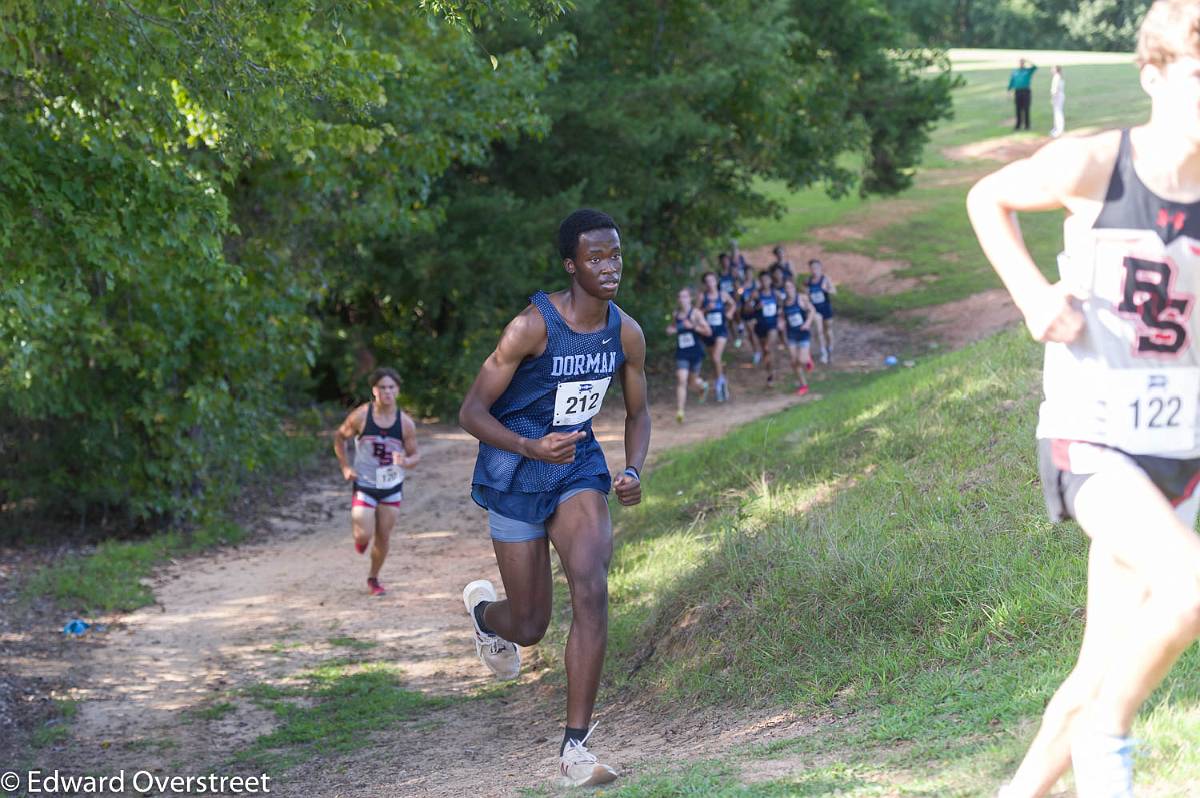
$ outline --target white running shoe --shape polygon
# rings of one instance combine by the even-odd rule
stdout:
[[[829,364],[830,357],[828,349],[822,348],[820,359],[823,364]]]
[[[498,597],[494,587],[489,580],[477,580],[468,584],[463,591],[463,601],[472,622],[474,640],[477,653],[481,660],[499,680],[509,680],[518,678],[520,671],[520,654],[517,646],[495,634],[487,634],[480,629],[475,617],[474,608],[482,601],[496,601]]]
[[[560,758],[561,785],[566,786],[584,787],[610,783],[618,777],[617,772],[610,766],[600,763],[595,755],[586,748],[585,743],[598,724],[594,724],[581,741],[569,740]]]
[[[1071,743],[1071,756],[1075,778],[1077,794],[1082,798],[1133,798],[1134,742],[1133,738],[1106,734],[1089,729],[1077,733]]]

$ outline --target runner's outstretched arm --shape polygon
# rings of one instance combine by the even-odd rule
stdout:
[[[626,411],[624,442],[627,467],[631,467],[640,474],[647,456],[651,432],[651,420],[648,406],[645,370],[645,339],[642,329],[632,318],[622,312],[622,347],[625,353],[625,360],[619,373]],[[614,489],[621,504],[627,506],[637,504],[641,498],[640,480],[623,473],[614,480]]]
[[[346,450],[346,444],[361,433],[365,422],[366,405],[363,405],[351,412],[337,429],[333,437],[333,448],[345,480],[350,481],[358,477],[350,464]]]
[[[517,368],[526,357],[535,356],[544,350],[547,340],[546,325],[540,314],[530,306],[506,326],[495,351],[486,360],[460,407],[459,422],[463,429],[482,442],[527,458],[562,464],[574,462],[575,444],[586,436],[586,432],[552,433],[538,440],[527,439],[506,428],[490,413],[490,408],[508,387]]]
[[[414,421],[408,414],[401,413],[402,432],[404,437],[404,443],[405,455],[401,465],[406,469],[412,468],[420,462],[421,457],[418,449],[416,437],[416,426]]]
[[[1023,240],[1015,214],[1019,211],[1051,210],[1059,207],[1075,212],[1073,198],[1093,194],[1095,187],[1085,185],[1098,172],[1107,179],[1107,171],[1097,170],[1092,153],[1096,146],[1090,141],[1059,140],[1047,145],[1029,158],[1016,161],[983,178],[970,190],[967,200],[968,214],[983,251],[1004,283],[1036,340],[1070,343],[1083,328],[1083,316],[1072,304],[1073,289],[1060,283],[1052,286],[1036,265]]]

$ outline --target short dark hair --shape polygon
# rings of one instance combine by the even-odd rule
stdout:
[[[823,265],[821,261],[819,259],[813,258],[808,261],[808,266],[810,267],[815,264],[819,264]]]
[[[560,255],[563,259],[575,259],[580,235],[593,230],[602,229],[613,229],[619,234],[619,229],[612,217],[605,213],[593,209],[583,208],[573,212],[561,222],[558,231],[558,247]]]
[[[373,389],[383,378],[391,378],[399,388],[401,381],[398,373],[395,369],[388,367],[379,367],[372,371],[369,377],[369,384]]]

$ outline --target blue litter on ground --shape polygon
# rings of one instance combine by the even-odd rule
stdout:
[[[62,632],[69,636],[81,636],[92,626],[81,619],[72,619],[64,625]]]
[[[885,357],[884,362],[887,366],[893,366],[897,364],[898,360],[895,356],[891,355]]]

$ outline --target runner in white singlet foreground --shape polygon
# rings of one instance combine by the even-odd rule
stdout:
[[[969,193],[967,208],[983,249],[1011,293],[1035,339],[1046,342],[1043,402],[1037,432],[1043,487],[1052,519],[1075,518],[1091,540],[1086,625],[1078,663],[1048,704],[1039,731],[1014,778],[999,793],[1006,798],[1041,797],[1072,764],[1079,798],[1128,798],[1133,795],[1133,719],[1141,705],[1200,632],[1200,540],[1194,531],[1200,478],[1200,352],[1197,348],[1200,320],[1194,304],[1200,293],[1200,0],[1160,0],[1152,5],[1140,30],[1137,53],[1142,86],[1152,99],[1150,122],[1134,129],[1059,140],[981,180]],[[1049,284],[1030,257],[1016,224],[1014,212],[1059,208],[1067,210],[1059,284]]]
[[[369,593],[375,597],[387,594],[378,577],[388,553],[391,533],[394,528],[402,501],[405,472],[419,462],[414,420],[397,407],[396,400],[399,388],[399,375],[391,368],[378,368],[371,374],[370,381],[374,399],[351,411],[334,435],[334,449],[344,478],[354,484],[351,510],[352,532],[356,551],[363,555],[374,540],[367,583]],[[353,465],[348,461],[347,446],[352,440],[354,445]]]

